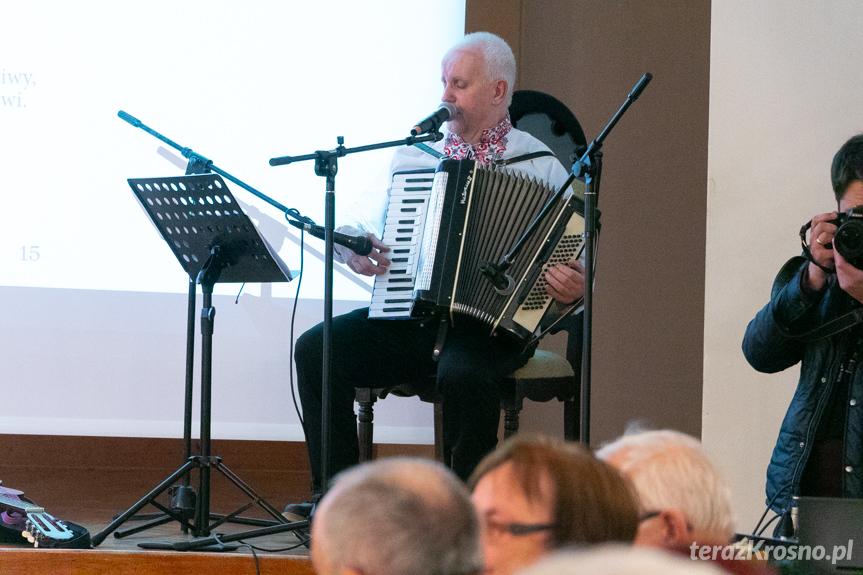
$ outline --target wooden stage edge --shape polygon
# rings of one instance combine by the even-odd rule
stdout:
[[[252,554],[218,554],[194,552],[161,552],[131,553],[122,551],[14,549],[2,548],[0,552],[0,572],[4,575],[28,575],[39,574],[62,575],[148,575],[157,574],[186,575],[202,575],[207,573],[223,575],[255,575],[258,571]],[[276,556],[257,554],[261,575],[310,575],[315,573],[308,557]]]
[[[0,438],[0,481],[4,487],[20,490],[50,515],[86,527],[92,536],[102,532],[116,517],[129,510],[184,465],[182,439],[5,435]],[[28,545],[0,545],[0,575],[36,574],[67,575],[200,575],[208,573],[256,575],[257,571],[252,553],[246,546],[230,552],[168,551],[140,548],[142,542],[174,543],[190,539],[175,521],[116,539],[115,532],[137,526],[130,520],[105,536],[96,548],[85,550],[34,549]],[[287,504],[307,501],[311,493],[309,464],[304,442],[213,440],[211,454],[266,502],[280,511]],[[306,547],[298,544],[297,533],[283,533],[250,538],[247,542],[265,550],[256,552],[262,574],[300,575],[313,572]],[[217,514],[231,514],[250,502],[249,497],[221,473],[210,471],[210,512]],[[375,457],[406,456],[433,458],[434,446],[383,444],[375,446]],[[235,534],[257,529],[246,525],[232,523],[219,526],[214,532]],[[268,518],[257,505],[240,515],[255,518]],[[199,471],[193,469],[191,484],[198,492]],[[140,513],[158,511],[148,504]],[[196,442],[192,447],[192,455],[200,452]],[[167,505],[165,495],[159,502]]]

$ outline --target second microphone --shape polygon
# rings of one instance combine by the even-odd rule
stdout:
[[[353,236],[344,234],[337,232],[333,232],[333,242],[342,246],[349,248],[357,254],[362,256],[370,254],[373,248],[371,240],[365,236]],[[325,231],[323,227],[316,225],[298,222],[293,220],[288,220],[288,223],[311,234],[311,235],[320,239],[325,239]]]

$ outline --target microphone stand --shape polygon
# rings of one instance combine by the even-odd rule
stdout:
[[[625,102],[599,136],[590,143],[587,150],[573,166],[566,187],[575,179],[583,177],[585,182],[584,214],[585,224],[585,276],[584,280],[585,286],[583,320],[582,380],[580,394],[581,415],[580,420],[580,442],[588,448],[590,444],[590,402],[593,294],[596,238],[596,216],[602,166],[602,154],[601,150],[604,140],[628,108],[640,95],[652,78],[651,73],[645,73],[630,93]]]
[[[333,240],[335,213],[335,177],[338,171],[338,158],[349,154],[405,145],[411,145],[428,141],[438,141],[444,137],[438,130],[434,130],[426,136],[411,136],[404,139],[351,148],[344,148],[344,136],[337,136],[337,148],[327,151],[317,151],[313,153],[299,156],[286,156],[271,158],[268,163],[272,166],[279,166],[309,160],[315,160],[315,174],[326,178],[325,213],[324,235],[325,243],[325,282],[323,336],[322,403],[321,482],[322,495],[326,492],[329,475],[330,411],[330,385],[333,272]]]
[[[328,418],[329,325],[332,319],[332,294],[334,203],[335,176],[338,170],[337,158],[352,153],[439,140],[444,137],[436,129],[426,136],[413,136],[400,140],[349,149],[343,148],[344,137],[338,137],[338,148],[330,151],[319,151],[305,156],[273,158],[269,162],[272,167],[304,160],[315,159],[315,174],[327,177],[325,241],[325,283],[325,312],[324,389],[324,437],[328,436]],[[198,173],[211,171],[234,183],[283,212],[287,218],[293,218],[303,223],[314,225],[312,220],[302,215],[295,209],[286,207],[214,165],[212,160],[176,143],[145,125],[140,120],[120,110],[117,115],[134,127],[142,129],[180,152],[189,162],[190,169]],[[170,547],[179,551],[208,548],[213,545],[302,529],[310,527],[310,520],[279,524],[232,535],[215,536],[174,543]],[[113,530],[146,503],[141,502],[94,537],[94,546],[99,544]],[[192,465],[191,461],[156,489],[166,488],[175,480],[182,477]],[[324,450],[322,469],[326,472],[328,452]],[[264,503],[255,493],[255,499]],[[194,292],[190,289],[190,298]],[[326,479],[326,473],[321,476]]]
[[[567,191],[575,179],[584,179],[585,185],[584,211],[585,265],[585,279],[582,366],[582,378],[580,394],[580,442],[589,448],[590,436],[590,405],[593,285],[595,260],[595,244],[597,237],[597,206],[601,175],[602,159],[601,148],[606,137],[629,107],[640,95],[652,78],[651,73],[645,73],[630,93],[625,102],[599,136],[593,140],[581,158],[574,163],[570,175],[516,243],[510,252],[506,254],[497,265],[486,261],[481,268],[481,272],[490,280],[500,294],[506,295],[512,291],[515,282],[504,273],[510,268],[525,242],[533,235],[541,222],[558,202],[561,195]]]
[[[119,117],[133,126],[141,129],[159,139],[180,152],[182,156],[188,159],[191,165],[195,166],[195,173],[214,172],[234,183],[283,212],[287,218],[293,218],[303,223],[314,224],[311,219],[301,215],[296,209],[287,207],[262,193],[214,165],[211,160],[194,152],[189,147],[183,147],[148,127],[139,120],[121,110],[117,113]]]
[[[202,455],[198,457],[190,457],[191,445],[191,404],[193,380],[192,372],[194,345],[194,309],[196,297],[196,280],[190,277],[187,325],[187,350],[184,426],[184,456],[188,462],[149,495],[99,533],[92,537],[93,546],[97,546],[113,531],[149,502],[166,512],[167,519],[157,519],[147,525],[115,533],[115,537],[125,536],[174,519],[182,522],[184,533],[190,527],[185,518],[158,505],[153,499],[180,478],[185,483],[179,487],[175,497],[184,512],[188,506],[196,506],[194,532],[196,536],[209,533],[209,466],[216,468],[273,516],[281,519],[277,510],[263,500],[238,478],[224,467],[210,462],[209,415],[203,416],[201,425]],[[303,216],[295,209],[286,207],[223,170],[214,165],[211,160],[180,145],[145,125],[140,120],[120,110],[117,115],[134,127],[142,129],[180,152],[188,161],[187,174],[214,172],[236,184],[285,213],[286,218],[293,218],[303,223],[314,224],[312,220]],[[223,520],[259,525],[278,524],[269,528],[284,531],[296,530],[308,526],[308,522],[284,523],[277,521],[246,519],[233,517],[245,507]],[[201,483],[201,493],[196,503],[194,493],[190,492],[189,473],[195,465],[200,469]],[[219,542],[212,538],[173,544],[175,550],[208,547]],[[212,318],[205,319],[202,313],[202,331],[206,338],[212,335]],[[209,300],[212,290],[212,284],[203,283],[205,309],[211,309]],[[202,405],[210,400],[203,396],[207,390],[202,389]],[[200,273],[197,280],[203,279]]]

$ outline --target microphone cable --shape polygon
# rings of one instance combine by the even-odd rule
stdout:
[[[294,352],[294,331],[297,308],[303,276],[304,266],[304,245],[305,231],[301,229],[300,238],[300,269],[294,303],[292,309],[289,333],[289,377],[291,396],[295,410],[302,427],[304,428],[304,422],[296,394],[294,379],[294,362],[293,358]]]

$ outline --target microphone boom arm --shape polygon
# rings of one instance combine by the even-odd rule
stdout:
[[[574,165],[568,178],[510,251],[502,259],[497,265],[486,261],[480,270],[497,288],[502,289],[503,278],[501,276],[510,268],[525,242],[534,234],[535,230],[548,213],[551,207],[570,186],[575,179],[593,175],[595,171],[596,162],[595,157],[600,151],[604,140],[628,108],[641,94],[652,78],[652,74],[646,72],[630,93],[622,106],[597,138],[591,142],[588,148],[581,157]]]
[[[139,128],[159,139],[180,152],[182,156],[207,168],[239,186],[283,212],[287,216],[302,222],[311,224],[315,223],[309,218],[301,215],[296,209],[287,207],[238,179],[214,165],[211,160],[196,153],[190,148],[183,147],[145,125],[138,119],[121,110],[117,115],[134,127]]]
[[[438,131],[433,132],[422,136],[410,136],[403,139],[351,148],[346,148],[342,145],[343,139],[341,139],[337,148],[327,151],[318,151],[314,153],[297,156],[285,156],[272,158],[268,161],[270,166],[279,166],[301,161],[314,160],[317,162],[324,162],[329,159],[335,157],[343,157],[349,154],[400,146],[408,146],[429,141],[440,141],[444,136]]]

